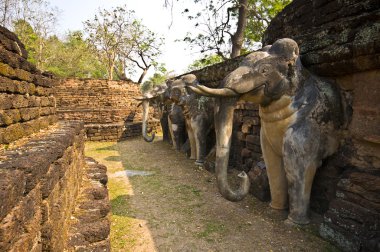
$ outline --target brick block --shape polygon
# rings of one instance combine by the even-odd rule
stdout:
[[[248,158],[252,156],[252,151],[246,148],[245,148],[243,149],[242,149],[241,153],[241,157],[246,158]]]
[[[1,169],[0,172],[0,222],[4,218],[9,211],[17,204],[24,195],[24,186],[26,182],[26,179],[23,172],[16,170],[5,170]]]
[[[20,108],[19,111],[21,118],[24,121],[28,121],[36,118],[39,117],[40,111],[40,109],[38,108]]]
[[[13,105],[12,102],[12,96],[8,94],[0,93],[0,109],[4,110],[11,109]]]
[[[38,237],[39,233],[41,218],[41,209],[40,211],[41,200],[40,189],[37,185],[33,190],[29,192],[9,214],[0,222],[0,251],[6,251],[10,249],[20,238],[26,238],[21,236],[24,234],[28,234],[31,237]]]
[[[247,135],[246,138],[247,147],[253,149],[254,146],[260,146],[260,137],[256,135]]]
[[[20,111],[16,109],[11,109],[9,110],[0,110],[0,126],[5,126],[13,124],[19,122],[21,119]]]
[[[26,134],[23,127],[21,123],[15,123],[17,124],[13,124],[8,127],[4,129],[3,135],[1,140],[2,142],[0,143],[3,143],[8,144],[25,136]]]

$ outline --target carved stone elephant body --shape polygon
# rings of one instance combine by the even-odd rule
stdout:
[[[240,99],[254,102],[260,104],[259,112],[261,119],[261,143],[264,159],[267,169],[271,193],[271,207],[278,209],[285,209],[289,207],[289,220],[298,224],[305,224],[309,222],[308,215],[311,187],[316,170],[321,164],[323,159],[335,152],[339,144],[338,133],[343,121],[343,109],[339,91],[330,82],[309,73],[302,65],[299,58],[298,45],[292,39],[282,39],[275,42],[267,52],[256,52],[249,55],[243,65],[228,75],[219,89],[212,89],[204,86],[190,87],[195,93],[218,97],[215,112],[215,123],[217,138],[216,171],[219,190],[224,197],[232,201],[241,200],[249,191],[249,179],[245,173],[240,174],[243,182],[237,191],[233,191],[228,184],[226,171],[231,141],[232,121],[235,102]]]
[[[148,131],[147,126],[148,128],[149,110],[149,104],[159,109],[161,125],[163,126],[167,124],[167,113],[168,113],[166,108],[169,101],[170,102],[166,85],[160,85],[149,91],[145,93],[143,97],[136,98],[134,99],[140,100],[143,108],[142,129],[142,133],[144,140],[148,142],[152,142],[155,137],[154,131],[151,136],[148,136]],[[167,132],[166,128],[163,128],[164,140],[168,139]]]
[[[214,117],[213,113],[214,107],[214,99],[212,98],[200,96],[194,93],[188,94],[186,87],[189,85],[193,85],[197,82],[195,75],[190,74],[184,76],[173,84],[172,91],[170,96],[172,100],[182,108],[185,116],[186,126],[190,143],[191,153],[190,159],[196,159],[196,164],[201,165],[203,164],[208,153],[209,148],[208,137],[214,125]]]
[[[154,140],[155,135],[154,131],[149,137],[147,128],[148,123],[149,113],[149,104],[159,109],[160,115],[160,121],[163,128],[163,140],[170,142],[170,138],[174,148],[180,150],[187,138],[186,134],[185,123],[185,119],[181,107],[177,105],[172,103],[170,99],[170,94],[172,83],[170,80],[166,85],[160,85],[155,87],[150,91],[145,93],[143,97],[137,98],[135,99],[142,101],[143,111],[142,134],[145,141],[150,142]]]
[[[182,146],[185,144],[187,138],[186,133],[186,123],[184,114],[181,107],[180,106],[176,104],[172,104],[171,106],[171,110],[169,113],[168,119],[169,123],[169,129],[173,143],[173,147],[178,151],[180,151]]]

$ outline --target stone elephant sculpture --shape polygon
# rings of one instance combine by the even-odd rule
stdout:
[[[212,98],[201,96],[192,92],[187,92],[187,86],[191,85],[195,85],[198,83],[195,75],[191,74],[187,74],[179,79],[175,80],[171,89],[170,97],[173,102],[182,108],[185,116],[186,127],[190,144],[191,154],[189,159],[196,159],[195,163],[202,166],[210,148],[213,143],[209,143],[215,138],[208,136],[212,132],[213,134],[214,117],[213,113],[214,105],[214,99]]]
[[[250,183],[248,177],[244,172],[240,174],[241,180],[240,187],[235,191],[231,189],[227,181],[227,167],[231,142],[231,135],[234,105],[237,100],[245,100],[259,104],[259,112],[261,119],[261,146],[268,173],[271,195],[271,207],[275,209],[289,209],[288,222],[299,224],[305,224],[309,223],[308,213],[311,189],[314,176],[323,159],[332,154],[337,150],[339,142],[338,134],[344,122],[344,107],[339,90],[330,82],[310,73],[302,66],[299,55],[299,49],[297,43],[290,39],[279,39],[270,47],[266,47],[266,51],[255,52],[250,54],[242,65],[225,77],[219,88],[214,89],[199,85],[190,89],[199,94],[218,97],[215,110],[216,146],[216,173],[219,192],[227,199],[233,201],[241,200],[248,192]]]
[[[169,141],[171,138],[174,149],[180,150],[181,147],[185,142],[187,138],[185,127],[185,119],[181,108],[177,105],[172,103],[170,99],[170,92],[172,84],[172,81],[168,80],[166,84],[156,86],[151,90],[145,93],[143,97],[135,98],[136,99],[142,101],[143,113],[142,134],[145,141],[150,142],[154,141],[155,135],[154,131],[149,137],[148,133],[149,133],[147,128],[149,116],[149,105],[151,105],[158,108],[160,113],[160,121],[163,128],[163,140]]]
[[[166,84],[156,86],[151,90],[145,93],[143,97],[139,97],[134,99],[141,101],[142,107],[143,107],[143,111],[142,134],[145,141],[150,142],[154,141],[155,135],[153,131],[150,137],[148,134],[149,133],[147,128],[149,116],[149,104],[159,109],[160,116],[160,120],[163,130],[163,135],[164,140],[168,140],[167,127],[164,126],[168,124],[167,119],[168,114],[167,107],[170,102]]]

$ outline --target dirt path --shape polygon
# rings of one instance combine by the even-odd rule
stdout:
[[[267,203],[263,203],[251,196],[238,203],[229,202],[219,195],[213,174],[198,168],[182,154],[172,150],[168,144],[158,141],[147,143],[139,138],[117,143],[104,143],[90,142],[86,143],[86,155],[93,157],[108,167],[110,195],[113,213],[112,218],[111,239],[113,251],[249,251],[337,251],[334,247],[313,234],[317,229],[311,225],[306,232],[296,227],[286,226],[283,221],[286,215],[270,209]],[[131,170],[140,172],[132,172],[132,176],[126,176],[127,172]]]

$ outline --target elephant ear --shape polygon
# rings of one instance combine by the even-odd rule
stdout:
[[[256,51],[251,53],[246,56],[245,57],[240,65],[241,66],[254,67],[256,62],[268,56],[268,55],[267,51]]]
[[[279,57],[280,57],[292,65],[294,65],[299,55],[299,49],[298,44],[293,40],[288,38],[284,38],[278,40],[272,45],[268,51],[268,53],[274,56]]]
[[[194,86],[194,85],[198,84],[197,77],[193,74],[188,74],[186,75],[181,78],[183,82],[184,82],[186,86],[190,85]]]

